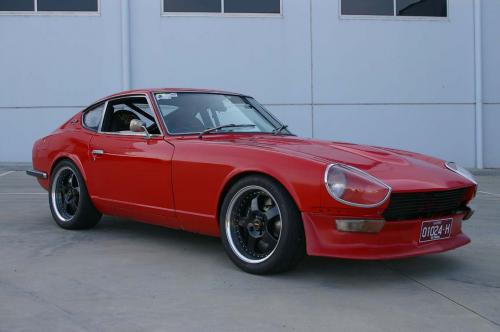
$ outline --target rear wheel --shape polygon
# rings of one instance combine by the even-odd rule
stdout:
[[[65,160],[57,164],[52,174],[49,191],[49,202],[52,215],[56,223],[61,227],[65,229],[85,229],[93,227],[99,222],[101,215],[93,205],[88,194],[86,186],[80,172],[72,162]]]
[[[239,267],[248,273],[261,274],[275,273],[288,270],[295,266],[305,253],[305,247],[304,234],[300,214],[294,202],[288,193],[282,186],[271,179],[263,176],[248,176],[235,183],[225,196],[220,215],[220,228],[224,247],[231,260]]]

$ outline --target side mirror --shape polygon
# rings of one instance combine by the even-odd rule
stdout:
[[[148,140],[151,136],[148,131],[144,122],[140,120],[136,119],[132,119],[130,123],[130,131],[138,133],[145,133],[146,135],[146,137]]]

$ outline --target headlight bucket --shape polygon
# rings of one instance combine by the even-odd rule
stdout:
[[[381,205],[389,198],[392,188],[378,179],[363,171],[357,168],[343,164],[331,164],[325,169],[324,182],[327,190],[331,197],[344,204],[364,208],[371,208]]]
[[[472,182],[476,185],[478,184],[473,175],[466,169],[458,165],[454,162],[446,162],[445,165],[448,169],[460,175],[468,180]]]

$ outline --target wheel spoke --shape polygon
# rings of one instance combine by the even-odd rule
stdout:
[[[268,221],[269,222],[273,221],[274,218],[279,217],[279,210],[277,206],[274,206],[269,209],[269,210],[265,212],[265,215]]]
[[[264,233],[263,237],[262,237],[261,241],[266,243],[268,246],[269,247],[274,248],[277,243],[277,239],[276,239],[266,230]]]
[[[69,205],[67,201],[64,197],[63,195],[62,200],[62,207],[65,212],[67,211]]]
[[[70,186],[69,187],[68,183],[64,182],[62,183],[61,184],[60,190],[62,194],[64,194],[69,190]]]
[[[255,240],[258,240],[249,234],[247,239],[247,243],[246,244],[248,249],[253,252],[255,251],[255,246],[257,241]]]
[[[77,179],[75,175],[73,174],[72,174],[69,181],[70,185],[70,188],[73,189],[80,191],[79,190],[79,184]]]
[[[72,209],[73,213],[75,213],[77,209],[78,205],[78,203],[76,197],[74,197],[71,201],[70,205]]]
[[[251,204],[250,211],[253,212],[258,212],[260,211],[259,206],[259,196],[261,195],[257,195],[256,197],[252,199]]]

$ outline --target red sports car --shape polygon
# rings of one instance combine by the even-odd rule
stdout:
[[[149,89],[123,92],[98,101],[74,116],[51,134],[35,142],[33,149],[33,170],[29,171],[49,193],[49,205],[56,223],[64,229],[81,229],[95,226],[103,214],[126,217],[153,224],[214,236],[220,236],[228,256],[240,269],[257,274],[284,271],[294,266],[306,253],[310,255],[359,259],[392,259],[440,252],[463,246],[471,240],[461,232],[462,222],[473,214],[468,204],[475,196],[477,185],[469,172],[453,163],[414,153],[392,149],[302,138],[296,136],[252,97],[228,92],[186,89]]]

